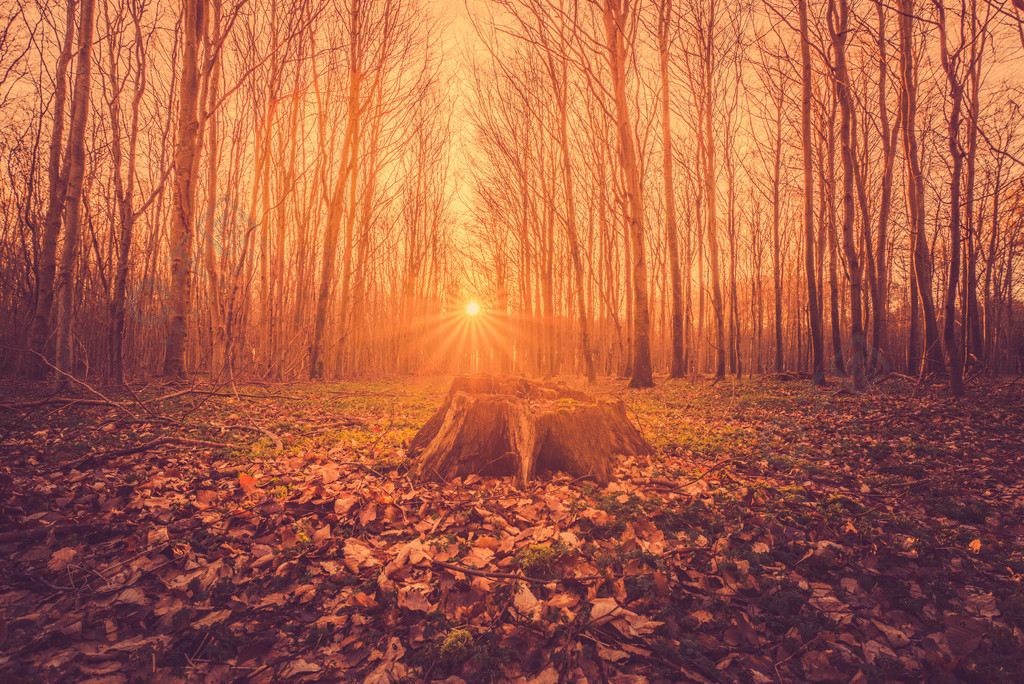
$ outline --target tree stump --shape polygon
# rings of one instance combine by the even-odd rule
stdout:
[[[651,449],[628,419],[623,401],[597,399],[583,392],[557,384],[528,381],[522,378],[485,375],[457,376],[442,405],[413,438],[408,452],[417,458],[413,476],[422,479],[448,480],[466,475],[497,476],[514,475],[523,485],[542,471],[563,471],[575,477],[590,477],[603,485],[612,480],[615,456],[645,457]]]

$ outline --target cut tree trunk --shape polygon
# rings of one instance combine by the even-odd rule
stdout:
[[[461,476],[515,476],[523,485],[542,471],[561,471],[576,477],[589,477],[603,485],[611,481],[616,456],[644,457],[650,453],[650,447],[629,420],[621,400],[596,399],[585,393],[558,384],[533,382],[520,378],[482,375],[456,377],[442,405],[411,441],[409,452],[418,458],[413,473],[418,478],[446,481]]]

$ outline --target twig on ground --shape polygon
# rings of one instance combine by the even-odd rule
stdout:
[[[535,584],[548,584],[552,583],[591,581],[608,579],[603,575],[544,579],[531,577],[516,573],[491,572],[467,567],[456,564],[433,560],[433,565],[466,574],[485,578],[518,580]]]
[[[122,404],[111,400],[100,392],[87,383],[62,370],[50,362],[41,354],[33,350],[21,350],[27,351],[35,355],[46,365],[63,377],[80,386],[101,399],[105,403],[122,411],[131,417],[136,417]]]
[[[275,450],[278,452],[283,452],[283,444],[281,439],[274,433],[254,423],[254,427],[259,431],[271,439],[275,446]]]
[[[389,421],[387,427],[381,431],[380,435],[377,438],[369,447],[368,452],[372,454],[380,442],[386,435],[390,433],[394,423],[395,410],[393,404],[390,411]]]
[[[234,444],[207,441],[170,436],[162,436],[139,445],[103,452],[88,455],[70,462],[63,463],[56,467],[45,472],[45,474],[68,470],[84,464],[137,453],[148,451],[160,446],[169,445],[192,446],[215,448],[237,448]]]
[[[65,525],[49,525],[29,528],[8,532],[0,533],[0,544],[13,543],[47,536],[51,531],[54,535],[63,534],[78,534],[103,531],[127,532],[131,529],[127,525],[101,526],[94,524],[69,524]]]
[[[215,423],[211,422],[208,427],[214,427],[223,430],[241,430],[261,433],[270,438],[275,445],[277,451],[283,451],[283,443],[276,434],[254,423],[251,425],[227,425],[220,423]]]
[[[214,448],[235,448],[234,444],[169,436],[163,436],[142,444],[131,447],[104,452],[100,454],[95,455],[96,458],[109,458],[133,454],[150,450],[159,446],[169,445],[196,446]]]

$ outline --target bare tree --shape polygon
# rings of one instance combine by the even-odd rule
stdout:
[[[199,154],[199,137],[201,124],[198,113],[199,95],[199,49],[205,37],[207,26],[207,0],[182,0],[183,52],[178,92],[177,135],[174,157],[174,178],[170,235],[171,279],[171,313],[163,371],[164,377],[181,380],[186,376],[185,360],[188,319],[191,309],[191,268],[194,224],[194,184],[197,158]]]
[[[824,362],[824,349],[821,317],[818,302],[815,256],[814,212],[813,199],[813,150],[811,136],[811,113],[812,73],[808,27],[807,0],[799,0],[801,56],[803,97],[801,111],[801,135],[803,154],[805,265],[813,355],[813,384],[818,385],[825,385]]]

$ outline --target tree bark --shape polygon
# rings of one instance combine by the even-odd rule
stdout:
[[[67,69],[72,57],[75,22],[76,0],[68,0],[66,7],[66,25],[63,46],[56,66],[53,122],[48,157],[48,170],[49,192],[38,265],[36,304],[30,330],[30,343],[33,350],[43,357],[48,356],[50,325],[54,296],[57,248],[67,191],[67,167],[62,168],[63,134],[65,122],[64,114],[67,94]],[[47,367],[41,360],[34,358],[28,367],[30,377],[41,378],[47,373]]]
[[[662,114],[663,164],[666,219],[666,230],[671,283],[671,355],[670,378],[682,378],[685,374],[683,332],[682,287],[678,240],[677,213],[675,199],[675,190],[669,71],[669,31],[672,13],[672,0],[664,0],[659,4],[658,37],[659,61],[662,94],[661,98]]]
[[[917,83],[916,60],[913,48],[913,36],[914,0],[901,0],[900,8],[901,84],[901,103],[903,122],[904,154],[909,166],[908,193],[913,261],[913,288],[917,291],[914,300],[918,303],[925,327],[925,344],[924,357],[927,361],[926,370],[930,373],[940,373],[943,367],[932,290],[932,268],[930,248],[925,230],[924,193],[924,180],[917,140],[916,120],[917,108]],[[918,347],[916,317],[912,315],[910,345],[908,351],[909,371],[914,374],[920,366],[921,354]]]
[[[61,275],[58,281],[59,287],[56,366],[66,372],[72,372],[73,354],[72,323],[73,315],[74,271],[78,250],[78,237],[81,230],[81,216],[82,194],[85,166],[85,135],[88,118],[91,86],[92,52],[95,1],[83,0],[81,7],[75,80],[66,162],[67,172],[67,194],[64,208],[66,223],[65,235],[61,258]]]
[[[309,379],[318,379],[324,377],[323,354],[323,341],[327,318],[327,311],[337,255],[337,245],[344,209],[343,203],[346,184],[355,182],[356,150],[360,109],[361,75],[361,44],[359,38],[360,6],[362,0],[354,0],[350,21],[351,44],[350,49],[349,84],[347,121],[342,153],[341,165],[332,191],[324,190],[328,211],[323,248],[319,288],[317,292],[313,334],[309,352]],[[321,129],[326,127],[325,114],[321,109],[320,116]]]
[[[957,290],[960,278],[961,240],[961,187],[964,154],[959,139],[964,85],[958,73],[959,49],[955,55],[951,55],[947,43],[946,18],[944,5],[939,1],[934,3],[937,9],[940,44],[940,61],[949,86],[950,110],[947,126],[947,140],[952,166],[949,184],[950,192],[950,260],[944,307],[943,339],[952,393],[956,396],[964,395],[963,376],[963,359],[955,328]]]
[[[815,272],[815,246],[813,192],[813,154],[811,134],[812,75],[808,29],[807,0],[799,0],[800,31],[803,97],[801,111],[801,130],[803,154],[804,201],[805,264],[813,357],[813,372],[812,381],[814,385],[821,386],[825,384],[823,335]]]
[[[618,136],[629,210],[629,229],[633,260],[632,275],[634,313],[634,331],[632,369],[629,386],[633,388],[645,388],[654,386],[650,348],[650,332],[647,270],[644,239],[644,207],[634,142],[634,133],[629,114],[625,86],[625,73],[627,60],[625,39],[626,19],[629,13],[628,5],[621,0],[605,0],[603,15],[607,44],[608,60],[612,75]]]
[[[191,312],[191,274],[194,225],[194,187],[195,161],[200,151],[198,143],[201,124],[198,117],[199,81],[198,50],[205,33],[206,0],[183,0],[183,18],[184,43],[179,88],[179,103],[177,119],[177,138],[174,159],[174,181],[170,229],[171,284],[171,313],[163,372],[165,379],[184,380],[187,372],[185,361],[188,319]]]
[[[120,131],[121,110],[120,103],[120,85],[117,81],[117,55],[112,42],[109,54],[109,75],[112,94],[109,107],[113,134],[112,143],[113,170],[115,190],[120,228],[117,238],[117,260],[110,309],[111,327],[109,341],[109,358],[110,380],[115,384],[122,384],[124,380],[123,347],[124,341],[126,292],[136,215],[134,207],[134,193],[140,105],[146,89],[146,69],[145,46],[142,30],[143,6],[133,6],[131,10],[134,29],[134,46],[136,69],[128,137],[128,164],[127,173],[122,173],[122,147]]]
[[[442,405],[411,441],[408,451],[417,458],[413,476],[423,479],[449,480],[461,476],[515,476],[523,486],[541,471],[562,471],[577,477],[589,477],[604,485],[612,479],[616,456],[645,458],[651,450],[629,420],[621,401],[596,400],[588,395],[557,384],[531,382],[521,378],[477,375],[456,377]]]
[[[841,113],[840,134],[843,174],[843,244],[849,278],[851,295],[851,345],[850,366],[854,388],[860,390],[866,387],[865,365],[866,353],[866,343],[862,315],[862,272],[854,232],[855,207],[853,194],[855,181],[854,152],[852,133],[853,106],[846,57],[846,44],[849,27],[849,16],[847,0],[839,0],[838,19],[835,0],[830,0],[828,12],[828,26],[836,59],[835,85]]]

